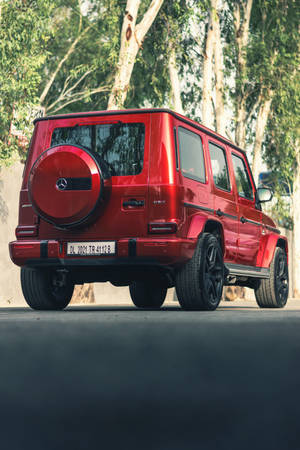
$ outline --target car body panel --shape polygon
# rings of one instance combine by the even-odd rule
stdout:
[[[220,238],[223,250],[224,262],[230,266],[243,267],[246,274],[249,267],[257,269],[254,274],[270,266],[276,246],[281,245],[288,252],[286,239],[280,236],[273,221],[261,211],[255,200],[255,193],[252,200],[241,198],[237,191],[231,153],[235,153],[245,160],[254,193],[256,189],[245,153],[227,139],[199,124],[181,115],[165,109],[142,110],[108,111],[57,116],[35,120],[35,127],[25,168],[20,198],[19,221],[16,232],[17,240],[10,243],[10,256],[16,265],[40,265],[47,266],[47,262],[67,267],[78,266],[85,261],[84,266],[126,266],[127,259],[139,261],[146,266],[150,262],[175,271],[193,256],[199,236],[204,232],[213,230]],[[111,176],[103,181],[106,195],[92,220],[77,228],[67,229],[49,223],[33,208],[28,190],[28,182],[33,165],[43,152],[51,147],[51,140],[54,128],[92,126],[96,124],[112,124],[116,123],[143,123],[145,127],[144,158],[142,171],[135,175]],[[197,136],[202,146],[205,177],[200,181],[182,170],[178,134],[179,127]],[[80,257],[66,255],[67,242],[96,242],[115,241],[117,254]],[[231,190],[222,190],[214,184],[209,148],[209,142],[223,149],[227,162]]]

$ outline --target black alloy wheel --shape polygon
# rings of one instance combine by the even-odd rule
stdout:
[[[286,256],[284,253],[280,252],[280,254],[277,259],[276,264],[277,265],[275,273],[275,290],[277,291],[278,295],[278,302],[281,304],[285,304],[287,300],[288,294],[288,267],[287,263]]]
[[[176,279],[176,292],[179,302],[183,309],[192,310],[215,310],[219,304],[221,299],[224,281],[224,271],[223,256],[219,240],[213,234],[207,233],[203,233],[199,239],[193,257],[178,271]]]
[[[287,302],[289,289],[289,285],[288,266],[286,253],[282,248],[278,247],[275,250],[274,256],[270,268],[270,278],[261,280],[260,279],[259,286],[255,291],[256,300],[258,305],[263,308],[281,308],[285,306]]]
[[[204,290],[208,295],[210,304],[213,305],[214,303],[218,304],[222,295],[223,285],[223,279],[224,275],[223,262],[222,254],[219,247],[214,240],[210,240],[210,242],[206,250],[206,255],[204,267],[203,274],[200,274],[200,283],[203,282],[204,286]]]
[[[32,308],[38,310],[62,310],[68,305],[72,297],[74,288],[74,284],[70,278],[70,274],[64,270],[44,269],[39,269],[27,267],[21,267],[21,284],[24,297],[28,305]]]

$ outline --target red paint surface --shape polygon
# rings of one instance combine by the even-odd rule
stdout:
[[[85,151],[77,147],[67,145],[63,145],[46,150],[37,160],[34,164],[30,172],[28,181],[29,197],[33,206],[35,211],[44,219],[58,225],[69,224],[82,220],[92,212],[96,205],[101,194],[101,175],[95,159]],[[90,177],[92,181],[92,190],[73,191],[69,190],[61,191],[57,188],[56,182],[61,178],[72,178],[75,177]]]
[[[224,261],[266,268],[270,265],[279,236],[264,225],[275,227],[274,222],[255,207],[255,202],[238,198],[231,159],[231,152],[244,155],[230,146],[226,139],[221,144],[216,133],[208,136],[205,127],[201,130],[195,129],[193,121],[182,122],[179,115],[175,117],[167,112],[141,112],[137,113],[88,117],[67,117],[37,122],[25,170],[20,200],[19,225],[28,226],[37,225],[38,237],[29,242],[33,249],[17,246],[29,238],[19,238],[9,246],[14,263],[21,265],[29,258],[39,257],[39,240],[49,240],[48,257],[66,258],[65,249],[67,241],[90,241],[113,240],[117,242],[117,258],[128,257],[128,239],[137,238],[137,257],[146,257],[167,265],[182,264],[192,257],[199,236],[209,221],[219,225],[224,251]],[[129,176],[112,176],[104,185],[103,201],[91,221],[77,228],[66,230],[58,229],[46,220],[57,224],[78,222],[92,211],[101,193],[101,180],[95,161],[85,152],[69,146],[60,146],[58,150],[49,149],[53,130],[58,127],[92,124],[115,123],[119,121],[126,123],[145,123],[144,165],[141,174]],[[174,129],[180,125],[199,135],[203,144],[206,178],[203,183],[184,177],[176,163]],[[214,142],[223,148],[226,154],[232,190],[227,192],[216,188],[212,180],[208,141]],[[92,177],[92,191],[58,191],[56,187],[58,177]],[[177,232],[172,235],[149,235],[148,223],[177,223]],[[123,203],[132,199],[145,202],[142,207],[124,206]],[[265,227],[240,222],[242,216],[261,224]],[[228,214],[220,217],[215,213],[219,209]]]

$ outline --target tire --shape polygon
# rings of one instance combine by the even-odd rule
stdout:
[[[176,279],[176,293],[181,307],[186,310],[215,310],[218,306],[221,299],[224,281],[224,268],[222,251],[218,239],[213,235],[209,233],[203,233],[199,239],[193,257],[178,271]]]
[[[167,287],[162,284],[157,284],[149,282],[140,281],[136,281],[130,284],[129,289],[131,298],[135,306],[139,308],[157,308],[157,309],[161,307],[165,299],[167,291]]]
[[[270,278],[260,280],[259,287],[255,291],[255,295],[257,303],[261,308],[281,308],[285,306],[288,298],[289,279],[288,278],[288,267],[286,253],[282,248],[278,247],[275,250],[274,256],[270,268]]]
[[[62,310],[68,305],[72,297],[74,288],[74,284],[69,278],[69,274],[62,271],[29,268],[27,267],[21,267],[21,284],[24,297],[27,303],[32,309],[39,310]]]

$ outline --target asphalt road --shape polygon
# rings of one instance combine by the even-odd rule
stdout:
[[[32,311],[28,308],[0,308],[0,446],[2,450],[113,449],[169,450],[254,449],[300,449],[300,308],[277,310],[259,310],[255,306],[241,307],[229,304],[213,312],[185,312],[174,306],[167,307],[159,311],[140,311],[132,307],[121,306],[103,307],[71,307],[60,313]]]

